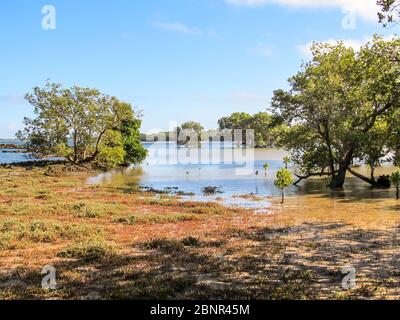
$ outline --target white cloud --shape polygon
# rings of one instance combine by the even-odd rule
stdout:
[[[356,50],[359,50],[362,45],[368,41],[359,40],[355,39],[343,39],[342,41],[344,42],[345,46],[350,47]],[[304,44],[300,45],[297,47],[298,51],[304,55],[305,57],[310,58],[312,57],[311,48],[313,42],[311,42]],[[340,41],[340,40],[332,38],[321,42],[333,45]]]
[[[160,23],[162,22],[153,22],[152,25],[157,28],[165,30],[170,31],[192,35],[197,35],[202,33],[202,30],[198,28],[190,27],[180,22]]]
[[[173,32],[181,33],[189,35],[200,36],[204,35],[217,38],[220,36],[215,31],[211,29],[207,30],[204,30],[200,28],[194,27],[189,26],[181,22],[152,22],[151,25],[159,29],[160,29]]]
[[[260,56],[269,57],[273,55],[273,50],[272,46],[263,42],[259,42],[256,47],[246,49],[248,50],[246,51],[252,54]]]
[[[269,4],[277,4],[282,6],[298,8],[311,8],[315,9],[322,8],[341,8],[354,11],[358,15],[369,21],[377,21],[377,17],[378,7],[375,0],[223,0],[227,3],[234,6],[238,6],[257,7]]]
[[[372,41],[372,37],[365,37],[361,39],[336,39],[332,38],[327,40],[321,41],[317,41],[333,45],[337,43],[339,41],[343,41],[344,45],[348,47],[350,47],[357,51],[364,45],[371,41]],[[308,42],[308,43],[300,45],[297,47],[298,51],[304,55],[305,57],[310,58],[312,57],[311,48],[313,42]],[[385,37],[384,36],[384,40],[390,40],[397,36],[394,35],[389,35]]]

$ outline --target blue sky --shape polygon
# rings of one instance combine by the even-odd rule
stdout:
[[[1,0],[0,5],[0,138],[12,138],[16,130],[21,127],[23,116],[32,116],[32,107],[24,101],[23,96],[35,86],[44,84],[47,79],[69,86],[74,85],[94,87],[106,93],[130,102],[143,112],[143,132],[159,129],[167,129],[170,121],[198,120],[207,128],[216,128],[218,118],[236,111],[253,113],[265,110],[269,103],[273,90],[287,87],[286,80],[298,70],[303,60],[307,60],[307,44],[314,40],[321,41],[346,40],[348,44],[357,47],[374,33],[393,34],[396,30],[384,30],[376,21],[375,0],[149,0],[49,0],[45,1],[27,0]],[[46,30],[42,28],[42,7],[49,4],[56,8],[56,30]]]

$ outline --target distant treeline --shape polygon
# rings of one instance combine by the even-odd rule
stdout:
[[[233,141],[238,142],[235,136],[235,130],[254,130],[254,140],[248,142],[245,131],[242,132],[241,143],[253,146],[257,148],[268,147],[273,147],[275,144],[275,136],[277,132],[277,128],[281,122],[280,118],[269,114],[266,112],[260,112],[253,115],[243,112],[237,112],[218,120],[218,129],[205,130],[200,123],[193,121],[186,122],[172,131],[168,131],[151,134],[141,134],[141,140],[150,142],[167,141],[176,141],[180,144],[186,144],[191,140],[190,136],[194,134],[202,141]],[[181,134],[184,129],[186,134]]]
[[[400,167],[400,39],[397,35],[388,40],[376,35],[367,43],[357,50],[348,47],[341,41],[334,44],[314,43],[311,48],[312,58],[308,63],[303,64],[299,71],[288,80],[289,90],[275,90],[269,107],[266,111],[251,115],[240,111],[218,120],[219,129],[233,133],[237,129],[254,129],[254,147],[269,147],[273,146],[287,150],[290,154],[291,162],[299,182],[310,177],[326,177],[327,184],[331,189],[343,188],[348,173],[375,187],[389,187],[391,182],[400,187],[400,172],[392,177],[375,175],[377,168],[387,161]],[[204,133],[201,125],[195,122],[187,122],[176,131],[188,128],[197,133]],[[368,175],[362,174],[353,167],[358,161],[368,165],[370,169]],[[171,140],[171,133],[164,133],[162,139]],[[223,136],[222,131],[215,131],[217,136]],[[188,141],[183,139],[180,143],[184,144]],[[250,144],[243,139],[241,143]],[[161,139],[155,134],[154,139]]]

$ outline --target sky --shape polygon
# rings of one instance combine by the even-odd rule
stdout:
[[[33,117],[33,108],[23,98],[34,86],[43,86],[48,79],[66,86],[75,85],[94,88],[132,104],[143,113],[142,131],[148,133],[168,129],[170,122],[200,121],[206,129],[216,128],[218,118],[240,111],[254,113],[267,110],[274,90],[287,88],[287,79],[298,71],[302,63],[310,58],[308,48],[311,41],[330,41],[343,40],[350,46],[357,48],[375,33],[389,35],[397,33],[395,28],[387,30],[377,23],[375,0],[114,0],[0,0],[0,138],[13,138],[17,130],[23,127],[23,117]]]

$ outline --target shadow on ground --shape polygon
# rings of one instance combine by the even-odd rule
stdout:
[[[8,298],[120,299],[333,299],[398,298],[400,293],[399,246],[398,227],[388,231],[354,229],[348,225],[337,223],[306,223],[300,226],[284,228],[254,228],[246,231],[234,229],[225,231],[213,240],[188,237],[184,239],[157,239],[144,243],[134,243],[130,249],[122,252],[110,251],[83,256],[78,259],[64,259],[55,265],[58,278],[57,291],[45,291],[40,288],[42,276],[39,271],[25,270],[14,270],[0,276],[0,297]],[[344,276],[342,269],[346,266],[354,267],[356,274],[356,287],[350,290],[343,290],[342,283]]]

